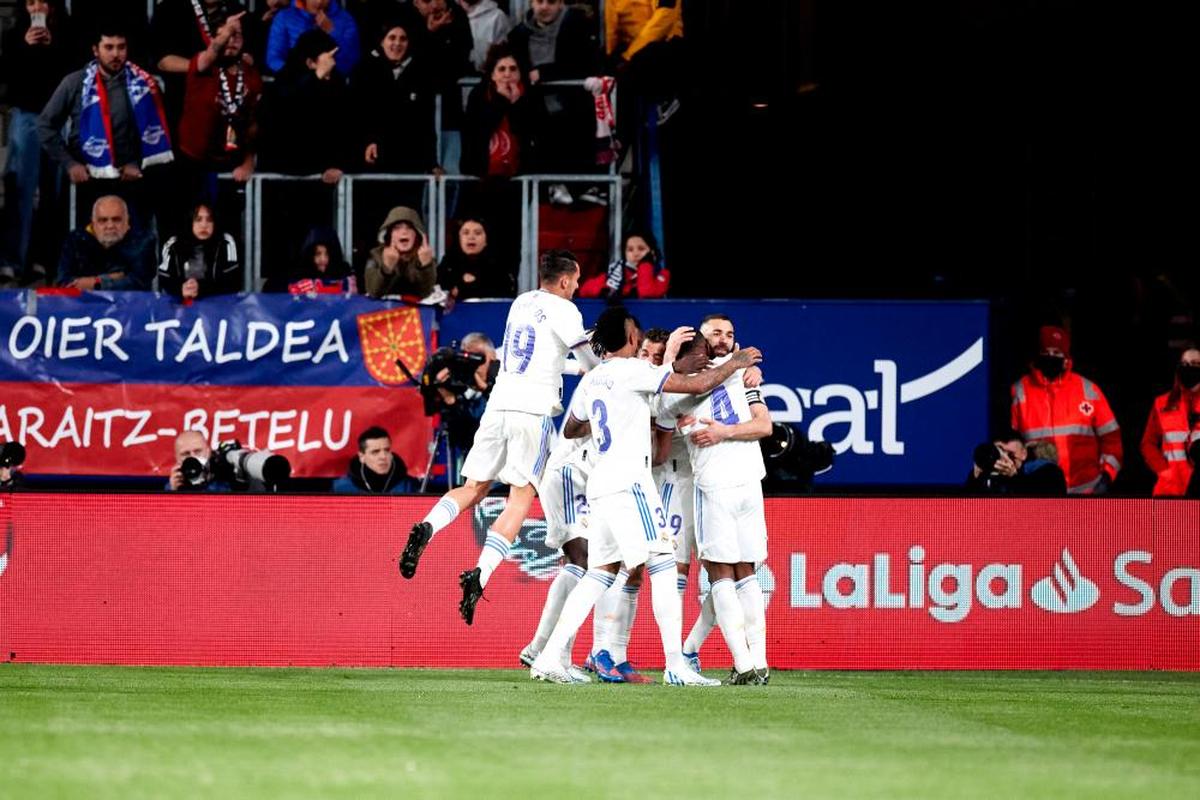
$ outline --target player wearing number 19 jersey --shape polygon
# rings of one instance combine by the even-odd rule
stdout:
[[[462,471],[466,483],[444,495],[422,521],[414,525],[398,565],[404,578],[413,578],[422,552],[434,534],[451,523],[461,511],[473,507],[487,495],[494,480],[510,485],[510,495],[504,511],[489,530],[476,566],[459,575],[463,594],[459,610],[467,624],[472,624],[475,607],[493,571],[504,560],[530,508],[554,440],[552,417],[561,412],[562,376],[567,355],[574,349],[583,356],[588,342],[579,311],[571,300],[578,286],[579,268],[573,256],[565,251],[548,251],[539,260],[540,289],[519,295],[509,309],[504,336],[502,362],[494,388]]]
[[[564,423],[564,437],[590,436],[595,455],[588,481],[588,571],[571,593],[544,649],[531,666],[531,677],[561,683],[573,682],[558,657],[601,595],[613,582],[622,562],[628,569],[644,564],[651,581],[653,611],[661,636],[665,660],[664,683],[712,686],[714,682],[692,671],[681,654],[681,604],[676,588],[673,548],[651,472],[650,421],[650,399],[663,391],[691,394],[707,392],[736,370],[754,363],[759,357],[754,349],[742,351],[719,368],[685,376],[673,371],[696,372],[698,360],[657,367],[635,358],[641,338],[636,322],[624,307],[606,309],[598,321],[592,338],[597,351],[604,354],[604,362],[587,374],[582,383],[585,394]],[[575,416],[586,410],[586,420]]]

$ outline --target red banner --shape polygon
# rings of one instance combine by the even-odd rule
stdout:
[[[492,499],[436,536],[412,582],[400,578],[395,562],[408,528],[436,499],[190,495],[133,496],[16,494],[0,499],[0,657],[9,661],[142,664],[516,667],[517,654],[533,634],[556,558],[543,547],[544,524],[530,519],[510,557],[491,580],[472,628],[457,618],[457,572],[474,565],[484,533],[502,501]],[[774,499],[768,501],[771,557],[758,574],[768,597],[769,658],[776,668],[880,668],[1200,669],[1200,513],[1193,502],[1140,500]],[[630,658],[649,667],[662,661],[648,596],[635,626]],[[701,651],[707,667],[728,664],[718,632]],[[697,616],[696,568],[685,601],[685,627]],[[577,641],[578,656],[590,645],[590,623]]]
[[[29,449],[27,468],[30,472],[82,475],[160,475],[166,478],[174,466],[173,439],[182,430],[198,430],[211,444],[234,439],[250,449],[268,449],[287,457],[296,477],[335,477],[344,474],[349,458],[357,453],[357,436],[372,425],[381,425],[393,435],[393,446],[414,474],[424,468],[432,427],[425,421],[420,393],[413,387],[238,386],[136,384],[42,384],[0,381],[0,441],[23,441]]]

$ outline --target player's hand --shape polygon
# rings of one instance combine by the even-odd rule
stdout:
[[[184,479],[182,473],[181,468],[177,466],[171,472],[169,478],[169,483],[171,490],[176,491],[180,490],[184,484]]]
[[[704,429],[692,432],[689,437],[692,443],[700,447],[710,447],[728,439],[732,435],[730,426],[720,423],[708,418],[700,418],[699,423],[706,426]]]
[[[689,326],[680,326],[673,331],[669,337],[664,350],[664,363],[672,363],[678,355],[679,351],[685,342],[689,341],[694,335],[694,329]]]
[[[743,376],[743,383],[746,388],[754,389],[762,385],[763,381],[763,374],[760,368],[756,366],[752,366],[746,370]]]
[[[747,368],[759,363],[762,359],[762,354],[756,347],[749,347],[747,348],[738,350],[732,354],[732,361],[739,367]]]

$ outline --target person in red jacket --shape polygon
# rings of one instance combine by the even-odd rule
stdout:
[[[1066,476],[1069,494],[1105,494],[1121,469],[1123,452],[1119,425],[1104,395],[1096,384],[1072,371],[1069,335],[1063,328],[1045,325],[1039,332],[1039,352],[1028,373],[1012,386],[1011,426],[1020,433],[1027,444],[1042,441],[1052,442],[1057,447],[1059,464]]]
[[[610,265],[605,273],[598,274],[581,283],[578,295],[583,298],[635,298],[648,299],[665,297],[670,285],[670,270],[660,265],[660,256],[656,241],[650,233],[638,231],[629,233],[625,238],[624,258],[619,258]]]
[[[1155,398],[1141,442],[1141,453],[1147,465],[1156,473],[1157,479],[1153,492],[1153,496],[1184,496],[1193,471],[1193,465],[1188,460],[1187,451],[1193,441],[1200,440],[1200,349],[1191,348],[1182,352],[1173,389]]]

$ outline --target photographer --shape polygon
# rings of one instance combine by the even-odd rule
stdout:
[[[196,431],[185,431],[177,436],[174,442],[175,466],[170,475],[166,491],[231,491],[231,486],[227,483],[213,478],[212,471],[212,450],[204,436]]]
[[[1038,497],[1066,496],[1067,492],[1065,475],[1057,463],[1057,454],[1052,443],[1040,442],[1027,447],[1015,430],[1002,431],[992,442],[983,443],[975,448],[973,459],[974,464],[965,484],[969,494]]]
[[[431,357],[427,372],[433,371],[429,385],[436,389],[435,411],[442,415],[451,447],[455,450],[458,464],[465,458],[471,447],[499,368],[495,347],[488,336],[474,331],[463,338],[457,352],[446,347],[438,351]]]
[[[759,441],[768,475],[763,484],[765,493],[811,493],[813,489],[813,477],[824,472],[832,467],[835,455],[832,445],[823,441],[812,442],[801,429],[784,423],[773,423],[771,434]]]
[[[0,444],[0,492],[6,492],[24,488],[24,477],[19,467],[24,461],[26,453],[22,445],[16,442],[5,442]]]
[[[358,437],[358,455],[351,458],[346,474],[333,482],[332,491],[336,493],[357,494],[401,494],[412,490],[411,483],[404,460],[392,452],[390,434],[380,426],[371,426]]]

